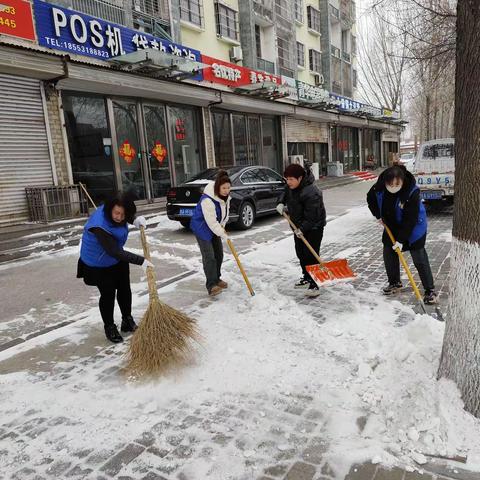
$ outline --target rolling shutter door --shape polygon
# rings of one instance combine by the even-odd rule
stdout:
[[[28,211],[25,193],[25,186],[44,186],[53,184],[52,170],[40,84],[40,80],[0,74],[0,91],[2,96],[0,111],[0,224],[28,219]]]
[[[318,143],[328,143],[328,128],[326,124],[298,119],[290,117],[287,117],[286,124],[287,142],[292,142],[307,143],[311,142]]]

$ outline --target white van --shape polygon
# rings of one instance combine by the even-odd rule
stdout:
[[[415,160],[414,173],[416,180],[421,192],[421,196],[424,201],[446,200],[453,204],[455,176],[455,142],[453,138],[441,139],[431,140],[421,144]]]

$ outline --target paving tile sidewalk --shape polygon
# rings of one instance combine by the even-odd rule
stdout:
[[[48,441],[50,430],[60,427],[76,426],[74,418],[57,417],[45,418],[40,411],[30,410],[19,414],[15,405],[11,407],[0,423],[0,465],[6,442],[18,446],[18,469],[11,478],[25,480],[67,479],[176,480],[203,480],[202,474],[185,470],[184,465],[194,458],[213,469],[221,467],[215,464],[215,456],[224,451],[244,458],[245,472],[237,477],[225,472],[224,479],[233,478],[267,480],[330,480],[337,478],[334,469],[325,459],[328,443],[325,433],[325,419],[321,409],[312,407],[313,398],[311,393],[287,392],[281,395],[276,394],[253,397],[245,395],[226,395],[222,398],[193,405],[185,401],[174,402],[168,410],[155,413],[155,424],[147,422],[141,434],[126,441],[113,441],[102,449],[84,449],[71,452],[68,461],[57,459],[54,453],[58,446],[33,459],[23,452],[25,444],[41,440]],[[124,348],[106,347],[95,353],[76,360],[66,359],[51,370],[40,371],[34,380],[38,383],[50,378],[54,387],[60,391],[66,387],[82,392],[85,388],[84,374],[89,371],[89,379],[107,385],[118,380]],[[340,244],[326,246],[323,253],[326,257],[337,255],[350,248],[348,256],[351,264],[360,277],[353,284],[360,290],[379,288],[386,282],[381,255],[380,232],[370,226],[360,231],[347,235]],[[471,480],[480,478],[479,474],[465,471],[461,468],[449,468],[438,461],[419,467],[421,471],[413,472],[397,468],[391,470],[370,463],[353,466],[344,480],[443,480],[448,479]],[[451,218],[448,212],[431,217],[428,249],[443,307],[448,297],[449,253]],[[406,291],[396,298],[407,303],[414,303],[412,294]],[[265,457],[270,459],[269,465],[264,464]],[[363,421],[359,418],[359,429]]]

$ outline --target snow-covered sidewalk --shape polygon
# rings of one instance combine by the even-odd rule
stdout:
[[[216,299],[205,299],[202,274],[194,275],[166,287],[159,292],[167,302],[197,318],[204,340],[192,364],[175,375],[149,384],[132,383],[121,374],[126,346],[105,346],[96,306],[83,313],[84,318],[76,323],[0,353],[0,372],[13,372],[1,375],[0,478],[94,478],[207,480],[285,478],[289,480],[345,478],[353,464],[370,463],[421,469],[430,456],[468,457],[466,468],[480,471],[480,422],[464,412],[456,387],[448,381],[435,381],[444,325],[428,316],[415,316],[408,306],[378,296],[378,282],[370,279],[363,267],[357,281],[323,287],[320,297],[308,299],[291,287],[299,275],[291,238],[279,241],[269,241],[242,257],[257,295],[250,298],[231,258],[226,264],[224,276],[231,286]],[[377,228],[366,208],[362,206],[328,224],[322,254],[328,258],[344,255],[377,268],[381,259],[371,257],[379,248],[364,241]],[[136,296],[135,311],[145,310],[147,296]],[[18,372],[17,366],[28,360],[35,368]],[[144,291],[144,285],[136,284],[137,293]]]

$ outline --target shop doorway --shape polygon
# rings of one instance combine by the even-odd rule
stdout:
[[[196,107],[169,105],[139,100],[107,97],[70,93],[65,93],[63,99],[74,181],[83,181],[96,201],[101,202],[117,191],[130,192],[136,200],[152,202],[158,199],[163,199],[171,186],[181,183],[197,174],[204,168],[203,145],[200,135],[202,131],[199,111]]]

